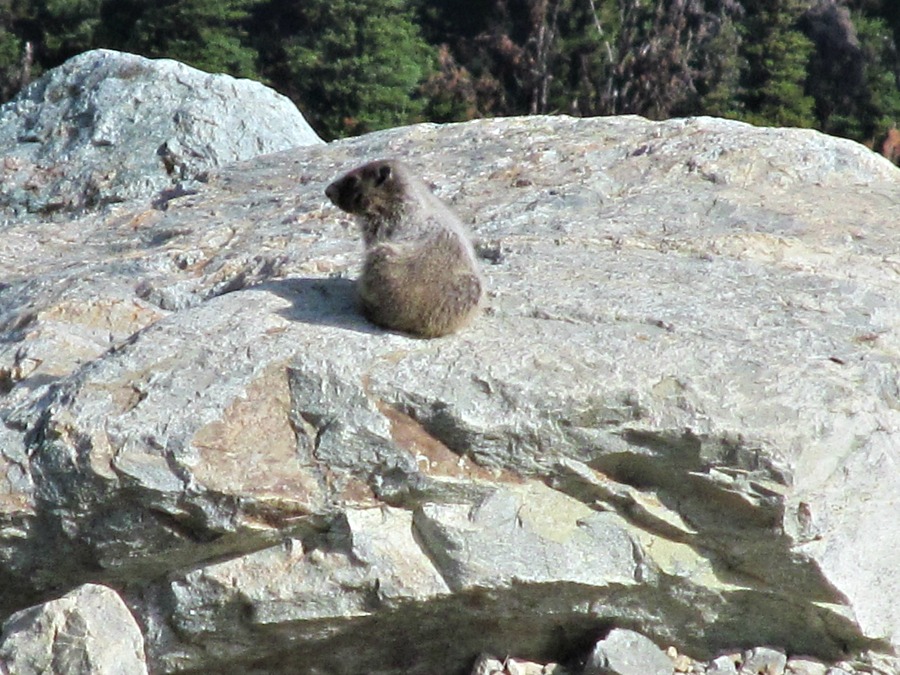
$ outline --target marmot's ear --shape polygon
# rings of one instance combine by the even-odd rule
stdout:
[[[392,170],[390,164],[385,164],[378,168],[376,181],[375,185],[379,186],[389,179],[391,176]]]

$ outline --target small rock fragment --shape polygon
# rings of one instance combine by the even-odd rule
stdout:
[[[672,660],[675,673],[690,673],[694,664],[693,659],[683,654],[679,654],[677,650],[674,646],[670,646],[666,651],[667,656]]]
[[[737,666],[740,662],[740,655],[729,654],[720,656],[711,661],[707,670],[707,675],[737,675],[738,671]]]
[[[673,675],[673,665],[669,657],[647,637],[633,631],[621,629],[613,629],[606,638],[598,642],[590,656],[584,670],[584,675]]]
[[[536,663],[509,658],[506,663],[506,669],[505,673],[509,675],[544,675],[546,666]]]
[[[481,654],[476,660],[472,671],[472,675],[492,675],[503,672],[503,662],[488,654]]]
[[[553,663],[543,665],[518,659],[508,658],[502,661],[488,654],[483,654],[478,657],[473,667],[472,675],[565,675],[558,665]]]
[[[142,635],[136,621],[117,593],[108,587],[87,583],[59,599],[28,608],[14,614],[3,624],[3,632],[0,638],[0,671],[24,675],[38,675],[46,673],[65,673],[69,675],[146,675],[148,671],[145,660]]]
[[[784,651],[765,647],[757,647],[744,654],[744,661],[739,672],[740,675],[783,675],[785,668],[787,659]]]
[[[827,666],[819,661],[808,657],[791,657],[787,662],[785,671],[786,675],[825,675],[827,670]]]

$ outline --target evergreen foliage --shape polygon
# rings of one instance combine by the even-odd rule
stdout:
[[[6,100],[12,97],[30,77],[31,57],[26,50],[22,39],[15,31],[15,21],[16,15],[12,10],[10,0],[0,2],[0,100]]]
[[[310,123],[325,137],[333,138],[421,120],[426,101],[417,94],[420,85],[434,69],[435,50],[424,41],[408,2],[401,0],[308,0],[302,3],[277,3],[280,17],[295,30],[280,33],[276,50],[282,56],[279,77],[288,80]]]
[[[484,116],[560,112],[579,115],[634,113],[654,118],[700,114],[734,117],[760,124],[806,126],[872,143],[900,122],[900,0],[437,0],[0,0],[0,100],[5,100],[40,73],[85,50],[104,46],[154,57],[172,57],[206,70],[260,79],[292,98],[323,137],[332,138],[421,120],[450,121]]]
[[[31,73],[36,76],[46,68],[52,67],[92,47],[92,37],[99,24],[99,13],[102,0],[35,0],[18,7],[19,3],[11,4],[12,28],[23,44],[30,43],[38,66]]]
[[[859,103],[847,115],[852,121],[847,128],[830,128],[826,126],[825,130],[840,135],[867,140],[876,138],[889,128],[900,126],[900,58],[890,30],[884,21],[859,15],[854,20],[863,53],[864,87]]]
[[[208,72],[221,72],[244,77],[255,77],[257,51],[243,44],[247,37],[242,24],[249,16],[249,10],[261,0],[108,0],[103,3],[101,27],[97,32],[96,44],[146,56],[173,58]]]
[[[699,66],[704,75],[697,83],[697,96],[693,111],[701,111],[708,115],[726,117],[739,117],[739,98],[741,73],[747,69],[747,63],[740,50],[741,43],[740,30],[734,18],[727,16],[722,18],[717,31],[708,41],[706,61]],[[679,114],[689,114],[687,110],[679,110]]]
[[[814,99],[805,93],[807,67],[813,52],[813,43],[796,27],[802,9],[798,0],[757,0],[750,4],[748,19],[745,24],[744,53],[747,63],[739,98],[741,116],[753,123],[808,127],[814,124]]]

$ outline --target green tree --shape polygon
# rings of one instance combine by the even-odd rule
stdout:
[[[29,0],[21,2],[4,3],[6,29],[20,45],[24,56],[35,65],[31,74],[36,77],[44,70],[55,66],[75,55],[93,47],[93,35],[99,23],[99,13],[102,0]]]
[[[446,44],[442,44],[438,49],[437,68],[422,86],[421,92],[425,100],[424,115],[426,119],[435,122],[448,122],[474,119],[479,116],[478,105],[478,90],[477,83],[466,68],[457,63]]]
[[[551,103],[553,108],[573,115],[591,115],[608,113],[615,63],[614,49],[618,46],[617,36],[621,25],[621,16],[616,2],[605,0],[591,0],[587,2],[574,2],[561,13],[558,19],[559,44],[551,90]]]
[[[173,58],[209,72],[222,72],[241,77],[254,77],[257,73],[257,52],[249,43],[244,24],[254,6],[262,0],[105,0],[100,15],[102,19],[96,42],[101,46],[137,53],[145,56]]]
[[[272,44],[259,46],[266,60],[277,65],[263,72],[280,89],[285,89],[303,110],[311,124],[325,137],[334,138],[421,120],[426,102],[419,89],[434,69],[436,51],[424,41],[409,2],[405,0],[308,0],[304,2],[271,2],[257,11],[255,26],[269,25],[258,34]]]
[[[900,44],[900,3],[896,0],[844,0],[847,6],[854,14],[869,18],[882,19],[893,34],[895,44]]]
[[[29,81],[33,58],[33,48],[25,43],[15,32],[15,23],[16,15],[13,10],[11,0],[1,0],[0,5],[0,102],[8,100],[25,84]]]
[[[890,128],[900,126],[900,57],[891,30],[882,20],[858,15],[854,20],[864,57],[864,87],[858,105],[858,135],[853,137],[863,140],[871,140],[881,135]]]
[[[757,0],[747,4],[748,15],[744,25],[743,55],[746,60],[746,67],[742,80],[742,91],[738,98],[740,116],[756,124],[809,127],[814,125],[814,99],[805,93],[807,69],[813,50],[813,43],[796,27],[802,8],[799,0]]]
[[[847,7],[835,5],[817,5],[804,15],[804,28],[817,47],[809,68],[807,90],[815,99],[817,126],[828,133],[871,142],[900,120],[900,89],[898,83],[900,64],[892,30],[883,20],[859,10],[852,13]]]
[[[717,15],[717,19],[694,63],[693,70],[696,74],[693,80],[694,86],[694,94],[687,102],[687,106],[677,106],[674,111],[677,115],[700,114],[727,117],[738,117],[736,98],[740,90],[740,76],[746,64],[740,52],[741,45],[740,26],[736,16],[727,12],[723,12]]]
[[[45,37],[44,44],[45,49],[57,58],[64,60],[91,47],[94,33],[99,23],[99,14],[102,0],[43,0],[36,4]]]

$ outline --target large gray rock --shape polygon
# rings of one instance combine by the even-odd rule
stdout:
[[[0,109],[0,206],[17,214],[80,211],[137,198],[165,200],[169,189],[174,194],[191,187],[211,169],[227,163],[289,148],[322,143],[290,100],[259,83],[223,75],[211,75],[172,60],[154,60],[104,49],[79,54],[33,83]]]
[[[763,644],[829,662],[870,651],[888,658],[900,644],[900,521],[894,517],[900,421],[898,304],[900,170],[858,145],[809,131],[768,129],[705,118],[654,123],[632,117],[584,120],[540,117],[406,128],[265,157],[219,171],[198,194],[172,200],[167,211],[137,209],[55,223],[11,223],[0,241],[6,286],[0,293],[1,326],[0,537],[0,603],[7,612],[91,578],[120,586],[140,619],[153,672],[428,673],[470,671],[481,652],[569,664],[611,626],[627,627],[683,654],[707,660],[727,649]],[[360,317],[352,288],[362,249],[354,224],[328,204],[322,189],[346,168],[382,156],[400,156],[436,186],[479,237],[491,296],[487,313],[461,334],[430,341],[384,332]]]
[[[143,639],[136,621],[115,591],[101,585],[87,584],[56,600],[18,612],[5,621],[0,639],[0,672],[16,675],[45,675],[50,673],[72,675],[144,675],[148,672],[144,656]]]

